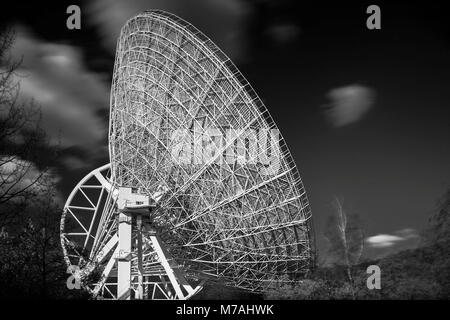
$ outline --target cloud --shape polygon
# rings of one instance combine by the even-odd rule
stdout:
[[[375,91],[370,88],[355,84],[350,86],[341,87],[330,90],[327,94],[328,99],[331,100],[329,104],[325,106],[325,114],[329,121],[336,127],[342,127],[358,121],[372,108],[375,98]]]
[[[380,235],[373,236],[366,239],[366,242],[370,244],[373,247],[377,248],[381,248],[393,246],[396,242],[401,241],[405,240],[404,239],[398,236],[386,234],[378,234]]]
[[[368,243],[369,247],[376,248],[385,248],[392,247],[401,243],[403,243],[409,240],[418,240],[419,236],[416,230],[411,228],[407,228],[405,229],[397,230],[393,235],[389,234],[380,234],[366,238],[366,243]]]
[[[244,1],[234,0],[209,0],[205,1],[199,0],[186,1],[172,0],[132,0],[128,1],[116,0],[99,0],[90,2],[87,6],[88,21],[99,29],[105,47],[114,52],[116,46],[116,42],[122,27],[128,19],[142,11],[154,9],[161,9],[177,15],[189,22],[201,30],[216,43],[222,48],[225,53],[235,60],[239,60],[245,58],[246,51],[245,47],[245,36],[243,31],[250,12],[249,7]]]
[[[278,43],[283,44],[285,44],[294,41],[300,35],[301,31],[300,27],[297,25],[289,23],[278,23],[280,24],[275,24],[269,27],[266,32],[270,37]]]
[[[404,240],[415,239],[419,237],[419,236],[418,232],[414,229],[410,228],[406,228],[404,229],[403,229],[396,231],[396,234],[402,237],[403,239]]]
[[[8,195],[14,194],[25,188],[30,192],[34,192],[38,193],[46,187],[46,183],[57,183],[61,178],[52,171],[44,172],[40,171],[32,162],[21,159],[14,155],[0,155],[0,170],[1,194]],[[21,199],[20,195],[12,198],[13,201]]]
[[[84,160],[82,158],[72,155],[67,155],[63,160],[64,165],[72,170],[76,170],[82,168],[86,165]]]
[[[52,186],[59,183],[63,179],[54,168],[43,171],[36,166],[33,162],[22,159],[14,155],[5,155],[0,155],[0,179],[1,184],[0,189],[0,194],[2,194],[4,200],[11,195],[15,195],[6,202],[10,204],[18,204],[25,200],[33,207],[39,200],[48,201],[49,191],[52,197],[52,200],[61,205],[65,203],[60,190],[54,190]],[[33,195],[31,203],[29,200],[30,195]]]
[[[59,143],[63,147],[77,147],[83,149],[87,156],[85,161],[91,153],[106,152],[104,143],[107,127],[106,121],[98,116],[98,110],[109,108],[109,85],[106,78],[96,73],[89,71],[83,63],[80,50],[73,46],[63,44],[47,42],[39,39],[20,26],[16,33],[16,40],[11,50],[12,57],[16,60],[23,57],[23,61],[18,72],[17,79],[20,83],[20,96],[22,100],[28,101],[32,99],[38,103],[42,112],[42,125],[49,136],[53,138],[52,143]]]

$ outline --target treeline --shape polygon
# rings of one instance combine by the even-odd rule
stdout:
[[[336,265],[331,267],[320,267],[307,279],[293,286],[287,285],[275,287],[263,296],[267,299],[304,299],[308,300],[327,299],[444,299],[450,299],[450,241],[448,240],[411,250],[406,250],[378,260],[364,262],[354,267],[354,279],[355,297],[353,297],[351,285],[346,276],[345,266]],[[381,270],[381,290],[368,290],[366,282],[369,276],[366,272],[368,265],[378,265]]]
[[[430,219],[428,227],[424,230],[419,248],[405,250],[380,259],[361,262],[351,267],[353,284],[348,277],[348,266],[344,263],[336,263],[329,267],[318,266],[311,276],[295,285],[275,286],[265,294],[265,299],[450,299],[450,188],[441,199],[437,211]],[[368,265],[376,265],[380,267],[381,273],[381,290],[374,289],[369,290],[367,286],[367,280],[370,275],[366,273]]]
[[[58,196],[56,186],[56,180],[52,168],[58,156],[58,148],[50,144],[45,132],[41,127],[41,115],[39,107],[32,102],[20,100],[20,79],[17,71],[21,63],[10,59],[9,52],[14,40],[14,32],[8,29],[0,31],[0,299],[16,299],[29,298],[38,299],[79,297],[82,293],[68,291],[65,284],[67,277],[66,270],[59,239],[59,224],[61,209],[56,200]]]

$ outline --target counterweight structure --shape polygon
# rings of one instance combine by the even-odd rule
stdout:
[[[186,21],[164,11],[148,11],[131,18],[122,29],[117,46],[111,93],[109,145],[111,163],[88,174],[77,186],[67,200],[61,223],[61,238],[66,260],[77,278],[97,297],[120,298],[186,299],[199,291],[204,280],[217,279],[228,285],[260,292],[276,282],[292,282],[300,279],[312,268],[314,255],[313,248],[311,213],[305,189],[293,159],[284,140],[266,108],[250,85],[227,56],[207,37]]]

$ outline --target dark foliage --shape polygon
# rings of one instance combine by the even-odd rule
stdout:
[[[415,249],[405,250],[378,260],[366,261],[353,267],[353,278],[355,290],[355,298],[360,299],[450,299],[450,216],[449,212],[450,194],[450,189],[440,202],[437,212],[430,220],[430,225],[424,236],[425,240],[423,245]],[[318,267],[310,277],[295,285],[288,285],[275,287],[265,294],[265,298],[274,299],[352,299],[351,286],[346,275],[346,265],[340,264],[329,267]],[[366,270],[369,265],[378,265],[381,270],[381,290],[368,290],[366,283],[368,276]]]
[[[56,181],[51,171],[51,159],[56,156],[56,149],[49,144],[45,133],[40,126],[41,119],[39,109],[32,103],[27,103],[19,100],[20,86],[20,76],[16,73],[20,63],[9,60],[8,52],[13,42],[14,34],[10,29],[0,34],[0,299],[39,299],[81,297],[82,292],[69,292],[66,286],[67,273],[59,240],[59,221],[61,209],[56,202],[57,197],[55,185]]]

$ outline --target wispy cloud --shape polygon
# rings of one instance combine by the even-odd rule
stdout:
[[[411,228],[407,228],[395,231],[394,234],[380,234],[376,235],[366,238],[366,243],[368,243],[369,247],[376,248],[386,248],[405,243],[408,240],[415,240],[419,238],[419,236],[416,230]]]
[[[393,246],[396,242],[405,240],[403,238],[398,236],[386,234],[379,234],[374,236],[373,236],[366,239],[366,242],[373,247],[377,248],[381,248]]]
[[[325,115],[334,127],[342,127],[358,121],[364,117],[364,116],[373,106],[375,98],[375,92],[373,89],[356,84],[337,88],[331,90],[327,93],[327,97],[331,102],[325,106]]]
[[[20,158],[14,155],[0,155],[0,161],[2,164],[0,167],[0,181],[2,185],[2,191],[5,191],[4,196],[6,199],[8,195],[17,194],[17,196],[12,197],[11,200],[13,202],[22,200],[23,192],[24,188],[29,192],[33,192],[38,194],[44,190],[48,183],[56,183],[61,179],[55,172],[51,170],[44,173],[36,167],[34,163]]]
[[[291,42],[295,40],[299,37],[301,33],[301,29],[298,25],[291,23],[280,23],[269,26],[266,32],[274,41],[281,44],[285,44]]]
[[[32,99],[38,103],[42,112],[42,125],[54,143],[59,143],[63,147],[74,147],[85,151],[86,156],[85,161],[92,155],[92,150],[105,152],[104,139],[107,129],[106,121],[98,116],[98,110],[109,108],[109,85],[105,78],[88,70],[83,63],[80,50],[73,46],[63,44],[47,42],[38,38],[23,28],[17,28],[16,40],[12,48],[11,53],[14,59],[24,58],[18,73],[21,87],[20,94],[22,99],[28,101]]]

